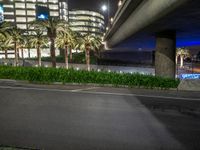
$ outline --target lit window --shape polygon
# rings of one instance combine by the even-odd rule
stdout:
[[[27,10],[27,15],[30,16],[35,16],[36,15],[35,10]]]
[[[26,14],[25,10],[16,10],[16,15],[26,15]]]
[[[27,8],[31,9],[35,9],[35,4],[29,3],[27,3]]]
[[[26,22],[26,18],[24,17],[16,17],[16,21],[19,22]]]
[[[15,3],[15,8],[25,8],[25,3]]]
[[[58,12],[51,11],[50,14],[50,16],[59,16]]]
[[[17,27],[22,29],[26,29],[26,24],[17,24]]]

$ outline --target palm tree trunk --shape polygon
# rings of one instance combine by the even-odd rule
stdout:
[[[28,48],[28,58],[32,57],[30,55],[30,48]]]
[[[55,48],[55,39],[53,38],[50,39],[51,43],[51,49],[50,47],[51,54],[52,64],[52,68],[53,66],[55,69],[56,65],[56,61]]]
[[[180,62],[181,60],[180,65],[180,67],[183,68],[184,62],[183,61],[184,57],[182,56],[180,56]]]
[[[16,58],[17,62],[17,66],[19,66],[19,57],[20,59],[19,54],[19,48],[17,48],[17,60]]]
[[[18,66],[18,52],[17,43],[15,41],[14,45],[15,57],[15,59],[14,66]]]
[[[19,62],[20,56],[20,50],[21,49],[17,48],[18,60]]]
[[[5,48],[5,58],[7,61],[8,57],[7,48],[6,50]]]
[[[72,63],[73,56],[72,53],[72,49],[70,45],[70,62]]]
[[[41,60],[41,55],[40,46],[37,46],[37,51],[38,63],[38,67],[41,67],[41,63],[42,65]]]
[[[66,69],[70,68],[69,67],[68,58],[68,46],[66,44],[65,49],[65,61]]]
[[[22,61],[24,58],[24,51],[22,47],[21,51]]]
[[[178,64],[178,56],[176,56],[176,64]]]
[[[90,52],[89,48],[86,48],[86,58],[87,70],[90,71]]]

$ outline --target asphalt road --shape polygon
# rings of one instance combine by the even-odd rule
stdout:
[[[164,92],[149,92],[109,88],[83,87],[72,86],[61,88],[54,86],[33,86],[26,85],[16,86],[2,84],[0,87],[0,144],[7,145],[11,145],[25,147],[30,147],[48,150],[182,150],[186,149],[191,150],[200,150],[200,120],[199,116],[191,115],[180,113],[178,105],[183,104],[190,106],[194,105],[196,109],[200,108],[200,98],[196,94],[193,98],[189,96],[192,93],[188,93]],[[177,110],[169,108],[174,103],[173,108],[177,107]],[[170,104],[163,109],[165,104]],[[160,104],[163,108],[159,109]],[[188,97],[184,96],[188,94]]]

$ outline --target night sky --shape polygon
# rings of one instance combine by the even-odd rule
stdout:
[[[68,0],[69,5],[69,9],[85,9],[92,10],[100,12],[102,10],[100,9],[102,5],[107,3],[108,0]],[[110,2],[110,16],[113,16],[115,14],[117,7],[118,0],[109,0]],[[107,16],[106,13],[105,16]]]

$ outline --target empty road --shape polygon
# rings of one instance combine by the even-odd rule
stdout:
[[[197,93],[184,93],[157,91],[111,88],[80,86],[51,86],[29,85],[20,85],[1,83],[0,86],[0,144],[24,147],[29,147],[48,150],[138,150],[194,150],[200,149],[200,119],[198,115],[190,115],[179,112],[179,104],[184,107],[188,105],[196,109],[200,108],[200,98]]]

